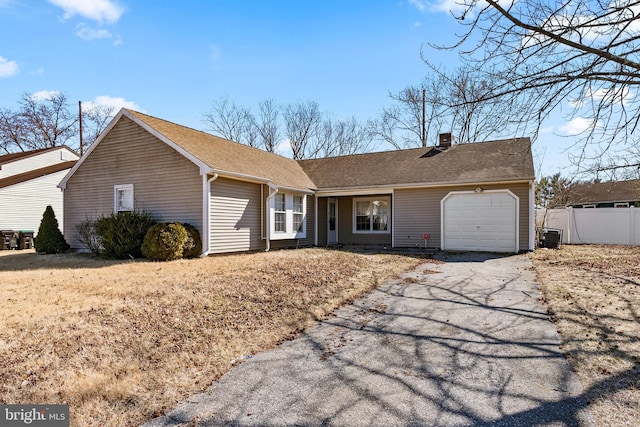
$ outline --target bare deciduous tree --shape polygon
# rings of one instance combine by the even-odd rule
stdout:
[[[106,128],[115,115],[115,107],[104,105],[97,105],[97,104],[82,110],[83,128],[83,144],[85,148],[94,143],[95,141]]]
[[[469,69],[461,68],[449,73],[432,67],[428,75],[419,86],[410,86],[391,96],[397,103],[384,110],[380,118],[370,124],[373,133],[380,139],[397,148],[413,147],[429,145],[429,141],[436,142],[438,133],[451,131],[459,143],[468,143],[499,136],[505,132],[511,122],[511,115],[522,106],[515,102],[506,103],[491,98],[492,83],[484,79],[484,76]]]
[[[248,108],[238,106],[226,96],[215,101],[209,113],[205,114],[205,121],[209,126],[209,130],[229,139],[263,149],[269,152],[275,152],[283,137],[288,141],[294,159],[304,159],[367,152],[371,147],[371,139],[367,127],[362,125],[355,117],[344,119],[334,119],[327,113],[322,113],[317,102],[309,100],[280,105],[270,98],[258,102],[259,113],[257,117],[253,116]]]
[[[70,113],[68,106],[66,95],[58,92],[52,92],[41,96],[25,93],[19,101],[20,108],[15,111],[4,109],[0,110],[0,145],[5,152],[26,151],[64,145],[72,138],[77,135],[77,116]]]
[[[589,0],[562,1],[532,0],[501,2],[494,0],[461,0],[462,12],[456,14],[457,19],[467,28],[455,45],[436,48],[458,50],[463,63],[484,73],[486,80],[492,82],[493,88],[486,97],[472,102],[481,102],[487,99],[499,99],[509,103],[516,99],[525,102],[529,108],[512,115],[524,126],[534,124],[534,137],[544,120],[562,107],[567,119],[581,118],[584,126],[580,141],[573,149],[576,165],[591,164],[591,171],[601,168],[599,162],[606,152],[616,157],[616,167],[623,167],[629,164],[628,149],[637,146],[639,141],[637,129],[640,121],[640,99],[636,89],[640,84],[640,1],[611,1]],[[630,162],[633,166],[638,162],[636,157]],[[593,151],[593,142],[599,150]]]
[[[75,109],[70,109],[66,95],[58,92],[30,94],[25,93],[19,101],[19,108],[15,110],[6,109],[0,109],[0,149],[7,153],[20,152],[66,145],[73,149],[79,148],[79,117]],[[106,127],[113,117],[114,108],[102,105],[94,105],[82,113],[83,117],[83,137],[85,146],[90,145]]]
[[[32,94],[25,94],[20,102],[21,107],[20,113],[24,122],[24,129],[31,134],[30,139],[30,149],[47,148],[63,145],[71,138],[77,135],[77,127],[78,117],[70,112],[66,95],[58,92],[53,92],[43,97],[37,97]]]
[[[319,134],[317,138],[317,147],[308,154],[307,158],[322,158],[326,157],[347,155],[361,153],[369,151],[371,147],[371,139],[367,127],[362,125],[354,116],[347,119],[333,119],[327,115],[323,120],[319,129]]]
[[[317,145],[313,138],[317,138],[321,124],[322,116],[317,102],[307,100],[285,105],[283,109],[283,117],[285,125],[285,134],[289,141],[292,151],[293,158],[297,160],[312,157],[316,157]],[[310,155],[307,150],[312,150]]]
[[[29,143],[27,139],[28,134],[24,129],[24,124],[21,115],[7,109],[0,109],[0,148],[6,153],[11,153],[16,151],[23,152],[29,150]]]
[[[278,125],[279,109],[274,99],[270,98],[259,102],[258,106],[259,110],[259,121],[256,121],[255,125],[261,139],[262,147],[267,151],[272,153],[276,151],[276,147],[280,137],[280,130]]]
[[[207,129],[226,139],[252,146],[257,145],[257,134],[254,129],[254,119],[249,109],[239,106],[227,96],[223,96],[214,100],[210,110],[204,114],[203,122],[207,125]]]

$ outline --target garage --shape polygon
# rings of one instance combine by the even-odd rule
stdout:
[[[451,192],[441,201],[442,235],[441,246],[443,250],[462,251],[513,252],[518,252],[518,224],[519,198],[509,190],[501,190],[483,191],[479,189],[472,192]]]

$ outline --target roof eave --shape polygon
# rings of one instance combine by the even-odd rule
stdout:
[[[228,178],[246,182],[261,184],[270,184],[284,191],[301,192],[307,194],[314,194],[316,189],[310,188],[306,188],[294,187],[285,185],[281,185],[268,178],[260,177],[251,175],[228,171],[217,169],[213,169],[210,173],[215,173],[219,175],[219,177]]]
[[[128,118],[154,136],[174,149],[199,167],[201,176],[213,172],[213,168],[204,162],[197,158],[167,137],[143,121],[126,109],[122,108],[92,145],[86,150],[84,154],[58,185],[58,188],[65,189],[68,181],[91,153],[98,146],[121,119],[123,116]]]
[[[420,188],[432,188],[453,187],[475,185],[475,186],[490,185],[503,185],[531,183],[536,177],[523,177],[506,180],[480,181],[458,182],[454,181],[446,182],[427,183],[423,182],[415,183],[408,183],[388,184],[365,186],[340,187],[326,188],[319,188],[316,192],[316,197],[323,197],[344,195],[357,194],[377,194],[390,193],[396,190]]]

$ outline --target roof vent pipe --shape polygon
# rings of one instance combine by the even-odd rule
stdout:
[[[440,133],[439,136],[439,142],[438,147],[441,147],[446,148],[451,147],[453,139],[451,134],[453,133],[449,132],[447,133]]]

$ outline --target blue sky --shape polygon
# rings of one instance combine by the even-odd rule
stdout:
[[[423,0],[276,1],[190,1],[172,2],[141,0],[0,0],[0,107],[14,109],[23,92],[58,91],[66,93],[71,102],[83,101],[130,108],[197,129],[203,129],[202,116],[216,98],[227,96],[238,104],[254,108],[261,99],[272,98],[281,103],[309,100],[317,101],[322,109],[340,117],[355,116],[362,120],[375,117],[382,108],[391,104],[389,93],[420,82],[427,70],[420,57],[421,47],[433,62],[455,67],[455,54],[431,50],[426,44],[452,42],[460,28],[446,10],[451,6]],[[550,124],[534,148],[538,156],[543,156],[542,174],[550,174],[567,163],[561,149],[571,142],[552,137],[554,130]],[[567,124],[559,122],[552,126],[559,128]]]

